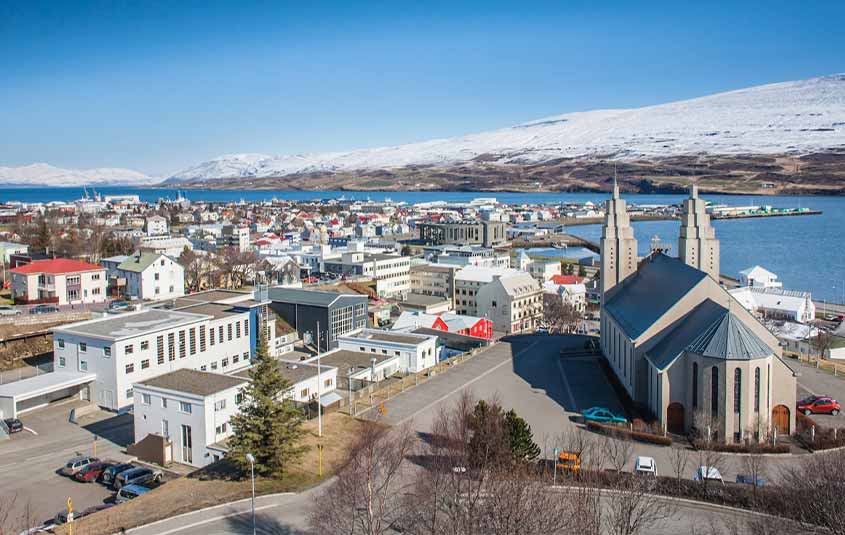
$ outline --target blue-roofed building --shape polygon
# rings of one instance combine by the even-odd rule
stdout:
[[[777,338],[751,313],[720,285],[718,279],[718,242],[694,187],[684,206],[679,246],[683,258],[673,258],[658,250],[642,260],[635,257],[636,245],[624,204],[616,192],[608,204],[606,221],[602,241],[602,273],[601,346],[605,357],[621,383],[635,401],[649,408],[663,427],[672,433],[685,433],[693,426],[719,440],[734,442],[750,439],[762,440],[774,433],[791,434],[795,421],[796,375],[782,359],[782,351]]]

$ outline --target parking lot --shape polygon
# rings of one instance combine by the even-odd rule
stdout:
[[[71,408],[82,406],[83,402],[73,401],[53,405],[24,414],[21,419],[26,429],[11,436],[9,440],[0,442],[0,479],[3,483],[0,495],[6,500],[15,500],[7,523],[16,529],[39,525],[59,512],[65,510],[68,497],[72,498],[75,512],[81,511],[89,507],[102,504],[113,495],[113,491],[98,483],[83,484],[56,473],[68,459],[78,454],[95,455],[101,459],[123,461],[129,458],[120,451],[132,440],[131,415],[116,415],[102,410],[80,419],[79,425],[69,422]]]

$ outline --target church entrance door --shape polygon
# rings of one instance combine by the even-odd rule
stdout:
[[[790,429],[789,423],[790,417],[790,413],[789,408],[784,405],[776,405],[772,411],[772,423],[779,435],[789,435]]]
[[[667,408],[667,428],[668,432],[676,434],[683,434],[685,430],[685,418],[683,405],[677,402],[672,402]]]

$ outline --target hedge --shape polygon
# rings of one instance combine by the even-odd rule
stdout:
[[[696,450],[706,450],[729,453],[748,453],[771,454],[783,454],[791,452],[788,444],[780,444],[776,445],[768,444],[757,444],[706,442],[701,440],[697,440],[691,443]]]
[[[655,434],[637,431],[632,431],[625,428],[603,424],[587,420],[586,425],[587,429],[604,434],[613,435],[619,438],[625,438],[641,442],[665,446],[669,446],[673,443],[670,437]]]

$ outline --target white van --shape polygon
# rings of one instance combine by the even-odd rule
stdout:
[[[656,466],[656,462],[654,458],[643,456],[638,456],[635,463],[634,474],[656,477],[657,475]]]

